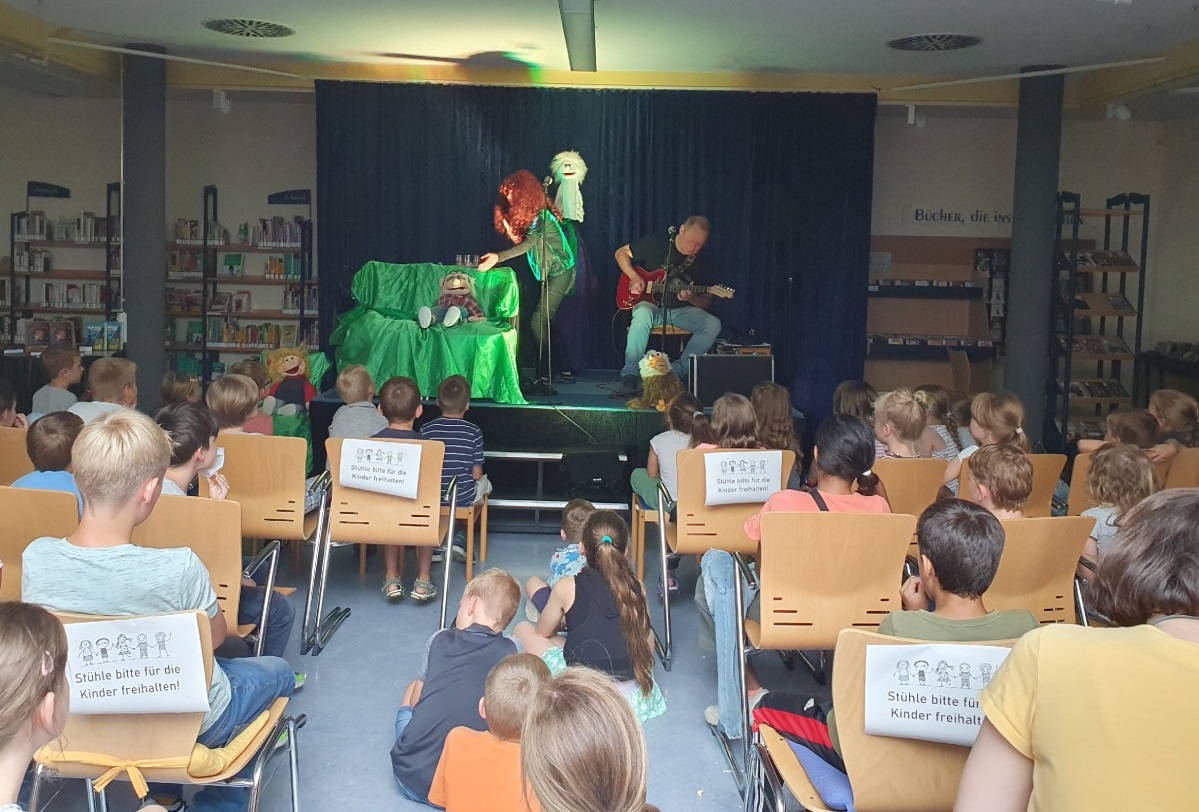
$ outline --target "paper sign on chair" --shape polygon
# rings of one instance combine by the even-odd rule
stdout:
[[[731,450],[719,452],[709,452],[704,455],[705,471],[705,506],[736,504],[761,503],[782,489],[782,450]]]
[[[864,729],[866,734],[914,739],[968,746],[974,745],[984,715],[978,703],[978,694],[990,681],[1011,650],[1003,646],[919,644],[907,646],[866,646]]]
[[[195,615],[184,614],[65,624],[68,643],[67,676],[71,693],[70,713],[82,715],[109,714],[187,713],[209,711],[207,682]]]
[[[346,439],[343,443],[340,461],[339,481],[341,486],[413,499],[417,497],[419,473],[421,466],[422,448],[419,444],[350,439]]]

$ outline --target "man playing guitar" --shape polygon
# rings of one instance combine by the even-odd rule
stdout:
[[[641,387],[638,364],[646,351],[652,328],[667,324],[688,331],[691,336],[680,358],[671,364],[673,371],[682,378],[687,378],[690,356],[707,353],[720,333],[721,321],[706,310],[713,297],[684,289],[675,294],[667,290],[662,292],[661,307],[644,300],[633,307],[622,372],[622,394],[639,391]],[[680,228],[649,235],[619,249],[615,255],[618,266],[629,281],[629,292],[636,297],[644,292],[646,284],[634,268],[666,270],[666,284],[677,281],[702,285],[709,284],[699,255],[709,236],[709,222],[705,216],[690,216]]]

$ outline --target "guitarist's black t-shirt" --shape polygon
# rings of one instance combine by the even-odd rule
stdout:
[[[664,228],[659,232],[643,237],[630,245],[634,265],[649,272],[664,268],[667,272],[667,280],[680,279],[691,284],[704,286],[714,284],[707,278],[707,267],[703,260],[702,251],[687,263],[688,257],[680,253],[674,246],[673,236]],[[670,307],[686,306],[672,294],[664,294],[662,301],[664,306]]]

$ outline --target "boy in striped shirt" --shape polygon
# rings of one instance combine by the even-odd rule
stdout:
[[[457,506],[468,506],[479,503],[493,488],[483,471],[484,453],[483,436],[478,426],[463,418],[469,407],[470,389],[468,381],[462,375],[454,375],[443,380],[438,389],[437,402],[442,416],[425,424],[420,430],[424,439],[441,441],[446,446],[442,474],[442,505],[449,505],[449,484],[454,475],[458,476]],[[465,561],[465,548],[456,536],[452,551],[455,560]]]

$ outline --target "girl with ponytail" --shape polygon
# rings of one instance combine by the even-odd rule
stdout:
[[[653,679],[654,655],[649,615],[643,588],[627,558],[629,531],[627,523],[614,511],[600,510],[589,516],[581,536],[587,564],[576,576],[559,579],[536,625],[522,621],[513,632],[527,651],[541,656],[555,675],[571,666],[587,666],[612,677],[642,723],[666,712],[665,700]],[[565,625],[569,631],[565,636],[557,632]]]

